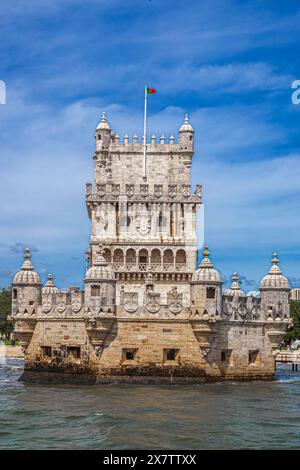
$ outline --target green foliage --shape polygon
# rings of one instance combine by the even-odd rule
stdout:
[[[293,320],[293,327],[289,330],[288,331],[284,338],[285,343],[286,342],[290,342],[300,338],[300,301],[291,300],[291,307],[290,305],[291,311],[291,316]]]
[[[0,336],[4,336],[5,338],[9,338],[10,334],[13,330],[13,323],[6,318],[11,315],[11,289],[9,288],[3,288],[5,289],[0,289]]]

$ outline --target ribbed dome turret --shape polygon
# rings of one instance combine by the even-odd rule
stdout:
[[[115,281],[115,277],[114,272],[111,265],[108,263],[104,257],[101,245],[95,259],[93,266],[88,269],[85,276],[85,282],[94,281],[99,281],[103,280],[105,281],[109,280],[111,281]]]
[[[47,281],[45,285],[42,289],[42,292],[44,295],[55,294],[59,293],[59,289],[56,287],[53,281],[53,276],[52,274],[48,274],[48,276]]]
[[[25,261],[23,263],[20,271],[15,274],[13,281],[13,285],[39,285],[41,284],[40,279],[38,273],[34,271],[34,268],[30,260],[31,256],[29,247],[25,249],[24,257]]]
[[[276,253],[273,253],[273,257],[271,261],[272,265],[268,274],[262,280],[260,285],[260,289],[289,289],[289,283],[287,278],[283,275],[281,270],[278,264],[279,262],[279,258],[278,258]]]
[[[222,282],[221,276],[219,272],[214,268],[214,266],[209,257],[210,253],[208,250],[208,245],[204,245],[204,249],[202,253],[203,257],[202,261],[201,261],[199,269],[198,269],[193,273],[191,282],[194,284],[197,283],[205,283],[209,282],[210,283],[221,284]]]
[[[236,297],[246,297],[246,296],[245,292],[241,290],[239,280],[238,274],[236,273],[234,273],[232,279],[232,284],[230,288],[225,290],[224,294],[225,296]]]
[[[182,125],[179,130],[179,133],[184,132],[194,132],[194,130],[190,123],[189,122],[188,114],[186,114],[185,117],[184,123]]]

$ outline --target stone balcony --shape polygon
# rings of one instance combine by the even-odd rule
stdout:
[[[113,262],[113,268],[115,272],[141,272],[164,273],[189,272],[185,263],[131,263]]]

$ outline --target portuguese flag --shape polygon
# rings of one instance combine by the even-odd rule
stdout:
[[[146,90],[147,96],[148,94],[152,94],[156,93],[156,90],[153,88],[147,87]]]

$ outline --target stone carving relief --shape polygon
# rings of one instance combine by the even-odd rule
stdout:
[[[146,197],[148,196],[149,190],[148,184],[141,184],[140,187],[140,192],[141,196]]]
[[[122,299],[121,299],[124,306],[125,311],[131,314],[136,312],[138,308],[138,293],[136,292],[123,292]]]
[[[191,189],[190,185],[183,185],[183,188],[182,195],[187,198],[191,195]]]
[[[127,184],[126,187],[126,193],[128,197],[132,197],[134,194],[134,185],[132,184]]]
[[[106,185],[104,184],[98,184],[97,187],[97,194],[99,197],[103,197],[106,193]]]
[[[112,187],[111,192],[114,197],[118,197],[120,194],[120,185],[118,184],[112,184]]]
[[[158,313],[160,309],[160,295],[159,293],[149,292],[147,293],[146,308],[146,309],[149,313],[154,314]]]
[[[173,198],[174,197],[177,195],[177,185],[171,184],[173,185],[169,185],[169,196]]]
[[[154,195],[158,198],[162,197],[163,193],[163,185],[159,184],[155,184],[154,187]]]
[[[52,303],[48,300],[46,300],[45,303],[42,304],[42,311],[45,313],[49,313],[51,311],[52,307]]]

